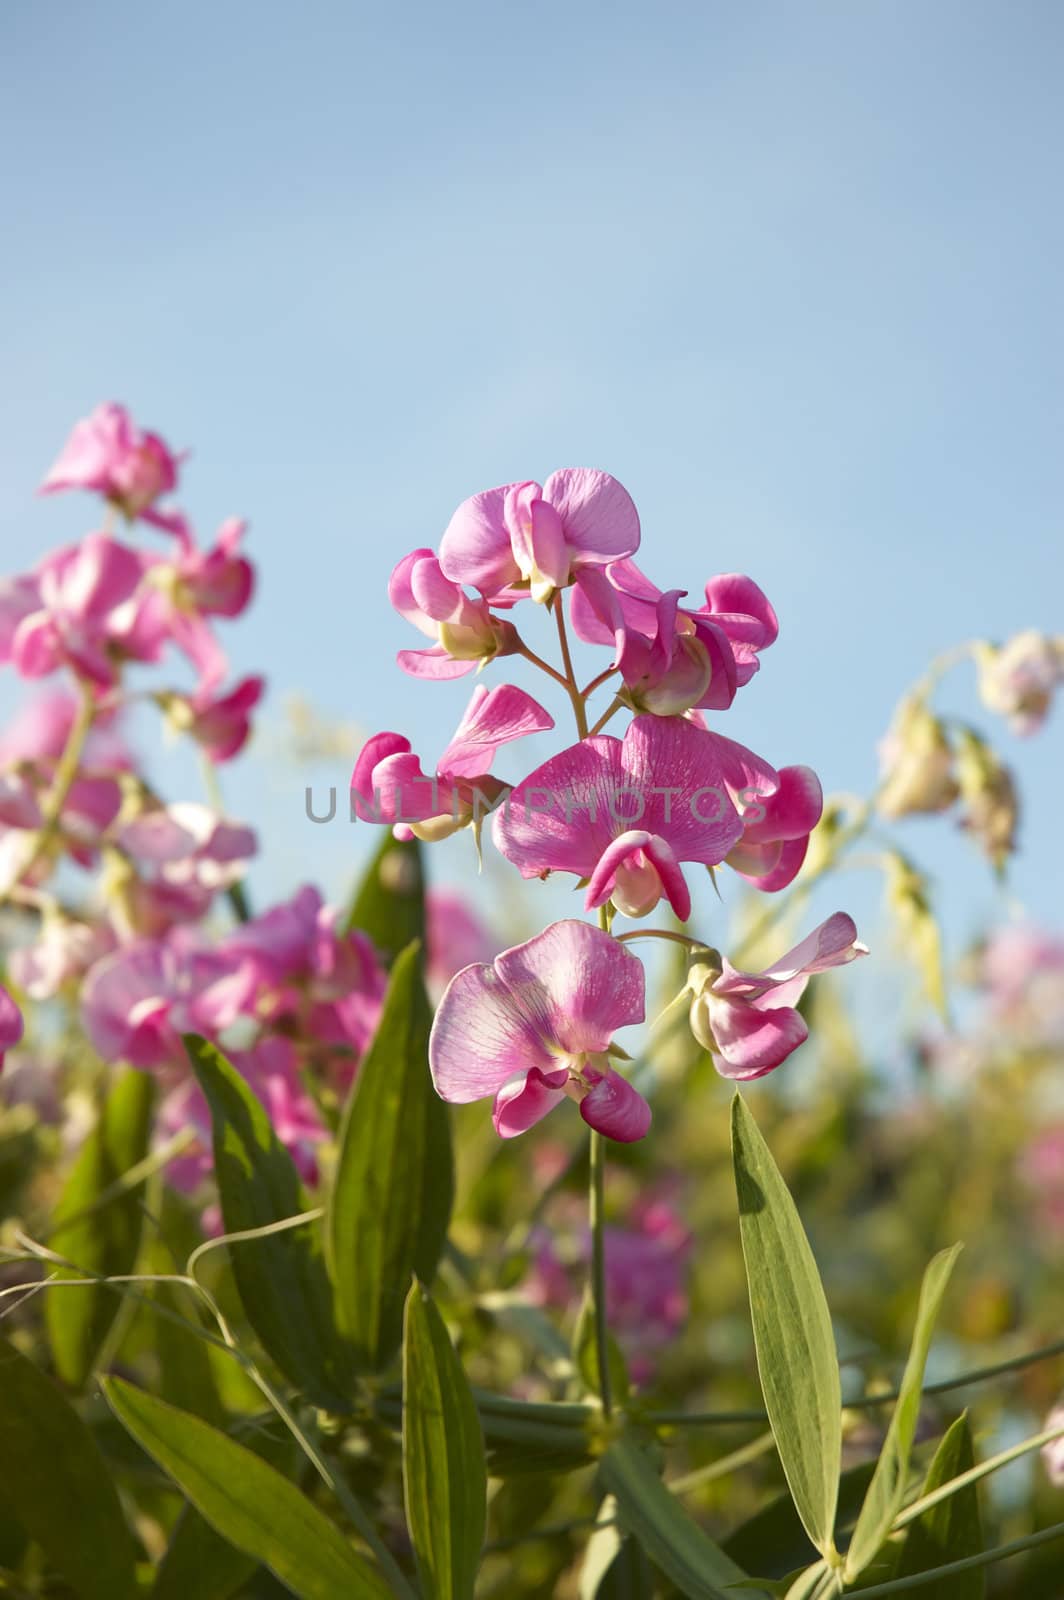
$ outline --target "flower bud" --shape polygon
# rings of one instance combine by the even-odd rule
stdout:
[[[958,792],[953,753],[944,723],[930,711],[922,697],[914,694],[901,703],[887,734],[880,744],[881,781],[877,804],[882,815],[895,819],[912,814],[942,812],[954,803]]]
[[[962,826],[970,831],[996,870],[1002,871],[1008,856],[1016,851],[1016,837],[1019,818],[1019,799],[1012,773],[985,741],[973,730],[961,731],[958,749],[958,774],[963,811]]]
[[[1056,686],[1064,679],[1064,637],[1051,638],[1034,630],[1025,630],[1000,647],[985,642],[976,647],[979,694],[986,708],[1007,718],[1013,731],[1024,736],[1039,730],[1049,711]]]

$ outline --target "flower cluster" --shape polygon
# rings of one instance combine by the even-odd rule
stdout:
[[[614,934],[614,918],[644,919],[664,900],[682,923],[692,915],[689,867],[728,867],[759,891],[774,893],[794,882],[824,807],[819,780],[806,765],[775,766],[709,725],[706,714],[727,711],[778,635],[777,615],[751,578],[734,573],[709,578],[700,606],[684,606],[685,591],[659,589],[634,561],[642,533],[635,505],[621,483],[602,471],[566,468],[539,482],[513,483],[475,495],[458,507],[435,550],[421,546],[397,564],[388,589],[394,608],[433,642],[428,649],[399,651],[399,666],[419,678],[453,679],[501,658],[523,659],[567,693],[577,739],[511,786],[489,770],[502,746],[555,727],[552,715],[517,685],[478,686],[452,741],[428,772],[403,734],[382,731],[364,745],[352,777],[352,814],[431,841],[490,820],[494,845],[527,879],[571,874],[599,925],[566,919],[488,963],[472,963],[454,977],[442,998],[431,1038],[430,1063],[438,1093],[454,1103],[493,1097],[495,1128],[505,1138],[522,1132],[568,1097],[591,1128],[617,1141],[639,1140],[650,1126],[650,1107],[616,1062],[627,1054],[614,1040],[616,1030],[644,1021],[646,977],[627,940],[653,936],[657,929]],[[809,975],[866,953],[849,918],[837,913],[780,962],[760,973],[742,972],[694,939],[663,930],[695,951],[690,982],[692,1027],[726,1077],[754,1077],[777,1067],[807,1036],[795,1004]],[[553,612],[562,659],[555,666],[533,650],[517,627],[524,606]],[[582,689],[575,675],[568,626],[583,643],[610,651],[605,667]],[[606,685],[613,700],[592,723],[590,697]],[[622,737],[602,730],[620,713],[632,717]]]
[[[180,1036],[193,1030],[223,1044],[263,1101],[304,1177],[313,1178],[331,1107],[346,1089],[377,1023],[386,983],[386,970],[375,947],[311,886],[251,917],[242,883],[259,847],[254,830],[200,801],[165,802],[149,783],[124,732],[125,712],[134,700],[156,705],[172,728],[192,738],[211,763],[226,762],[243,749],[264,684],[258,675],[230,685],[216,624],[243,615],[254,594],[255,572],[243,550],[246,525],[230,518],[207,548],[198,545],[188,517],[166,498],[178,489],[183,459],[118,405],[105,405],[77,425],[41,488],[48,494],[80,489],[103,499],[103,526],[43,559],[33,571],[0,582],[0,659],[26,680],[49,679],[0,735],[0,900],[21,922],[19,938],[2,963],[16,995],[44,1004],[67,998],[77,1007],[89,1042],[105,1063],[123,1062],[158,1076],[164,1090],[155,1137],[163,1144],[180,1132],[182,1149],[166,1170],[175,1185],[193,1187],[209,1172],[209,1114],[189,1068]],[[450,900],[434,909],[429,968],[441,985],[452,976],[451,947],[482,957],[493,951],[461,906]],[[172,648],[191,666],[191,686],[135,685],[134,669],[156,666]],[[22,1011],[5,988],[0,988],[0,1059],[22,1039]],[[484,729],[501,726],[494,700],[459,749],[452,749],[454,770],[481,771],[472,757]]]

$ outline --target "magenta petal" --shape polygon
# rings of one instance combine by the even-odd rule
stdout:
[[[23,1020],[20,1010],[4,987],[0,984],[0,1062],[2,1062],[4,1052],[17,1044],[21,1040],[23,1032]]]
[[[503,1138],[512,1138],[524,1132],[544,1117],[565,1097],[564,1086],[568,1077],[567,1068],[545,1073],[537,1068],[531,1068],[522,1080],[518,1079],[500,1089],[496,1095],[493,1110],[493,1122],[497,1133]]]
[[[441,645],[425,650],[415,650],[405,649],[397,652],[396,659],[401,669],[409,675],[425,680],[450,680],[465,676],[477,669],[477,660],[460,660],[452,658]]]
[[[803,865],[808,848],[808,836],[798,839],[746,847],[744,841],[726,860],[740,876],[761,892],[771,893],[778,892],[792,883]]]
[[[443,574],[454,582],[473,585],[486,593],[493,593],[520,582],[521,574],[513,555],[506,519],[507,493],[520,485],[505,485],[470,497],[458,507],[442,537],[439,550],[439,562]]]
[[[643,1138],[648,1132],[652,1118],[650,1106],[639,1092],[620,1074],[610,1068],[580,1101],[580,1112],[583,1119],[589,1126],[611,1139],[620,1142],[633,1142]]]
[[[789,766],[779,769],[777,790],[760,799],[759,805],[765,814],[761,820],[748,822],[745,829],[746,841],[796,840],[808,835],[820,820],[823,810],[823,791],[817,774],[808,766]]]
[[[828,918],[809,935],[771,967],[765,970],[762,977],[776,983],[784,982],[800,973],[809,975],[842,965],[868,953],[867,948],[858,941],[856,925],[848,914],[839,912]]]
[[[602,564],[632,554],[640,544],[640,527],[638,513],[631,497],[621,484],[607,473],[595,469],[571,468],[553,472],[543,487],[543,498],[557,510],[565,530],[565,538],[571,552],[580,561]]]
[[[739,1081],[759,1077],[773,1070],[808,1037],[808,1030],[800,1014],[789,1006],[760,1009],[742,998],[719,996],[710,991],[706,996],[710,1026],[718,1049],[714,1052],[716,1069],[722,1076]]]
[[[571,1055],[606,1051],[616,1029],[645,1020],[645,976],[641,962],[630,950],[602,930],[573,918],[555,923],[524,944],[502,953],[494,963],[496,972],[533,1022],[541,1038]]]
[[[539,703],[523,690],[507,683],[489,689],[481,684],[476,688],[453,738],[438,762],[440,772],[450,776],[481,777],[489,771],[495,752],[501,745],[537,732],[549,731],[554,725],[554,719]]]
[[[550,1048],[550,1033],[542,997],[532,994],[527,1008],[514,996],[498,970],[498,964],[469,966],[453,978],[442,998],[431,1031],[429,1049],[430,1070],[439,1097],[454,1103],[465,1103],[498,1093],[517,1074],[536,1068],[548,1071],[558,1070]]]

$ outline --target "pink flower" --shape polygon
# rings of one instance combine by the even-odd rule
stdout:
[[[1064,637],[1050,637],[1033,630],[1027,630],[1015,636],[1000,648],[985,643],[977,647],[978,688],[983,704],[989,709],[1006,717],[1013,731],[1025,737],[1039,730],[1048,715],[1057,686],[1064,681]]]
[[[512,625],[492,616],[487,600],[470,598],[459,584],[444,576],[438,560],[430,549],[420,547],[404,558],[395,568],[389,582],[389,598],[396,611],[435,642],[431,650],[401,650],[396,657],[401,668],[414,677],[448,679],[466,675],[487,659],[511,652],[517,639]]]
[[[175,455],[158,435],[138,428],[125,408],[115,403],[100,405],[90,416],[77,423],[57,459],[41,484],[41,494],[76,489],[98,492],[131,519],[139,517],[169,530],[173,524],[168,515],[152,509],[157,498],[175,489],[181,456]]]
[[[493,836],[500,851],[528,878],[560,870],[588,880],[585,907],[590,910],[610,899],[626,916],[645,916],[664,894],[682,921],[690,915],[690,895],[680,863],[718,864],[743,837],[743,822],[731,798],[735,746],[681,718],[635,717],[621,741],[605,734],[580,742],[548,761],[517,786],[494,818]],[[767,787],[775,780],[774,770],[750,755],[750,761]]]
[[[187,732],[204,750],[210,760],[218,764],[233,758],[246,744],[251,732],[251,713],[262,699],[266,681],[260,676],[251,676],[243,679],[225,695],[217,695],[208,688],[188,697],[171,693],[158,697],[172,722],[180,729]]]
[[[235,960],[223,950],[208,949],[194,936],[179,928],[162,940],[133,943],[98,962],[89,973],[82,992],[82,1018],[91,1043],[104,1060],[111,1062],[125,1061],[141,1069],[181,1068],[186,1060],[180,1035],[191,1030],[213,1038],[254,1007],[256,980],[253,964]]]
[[[610,935],[583,922],[568,920],[554,924],[526,943],[501,953],[491,965],[473,965],[456,975],[446,990],[434,1021],[429,1046],[430,1067],[437,1092],[445,1100],[461,1104],[494,1095],[493,1121],[500,1137],[511,1138],[531,1127],[567,1095],[578,1102],[583,1121],[612,1139],[628,1142],[644,1137],[650,1125],[650,1109],[640,1094],[612,1068],[608,1057],[615,1029],[644,1020],[644,974],[641,962]]]
[[[760,794],[752,809],[751,820],[744,819],[743,837],[726,858],[727,864],[761,892],[776,892],[790,885],[800,869],[807,853],[810,834],[820,820],[823,810],[823,793],[818,777],[812,769],[804,766],[788,766],[778,770],[778,785],[774,791]],[[747,790],[756,787],[747,780]]]
[[[440,757],[434,776],[426,775],[407,738],[392,732],[379,733],[367,742],[356,761],[351,784],[351,802],[355,814],[363,820],[396,825],[427,839],[441,839],[474,821],[499,798],[507,786],[488,775],[496,752],[503,744],[554,727],[553,718],[526,692],[508,684],[489,689],[478,685],[451,742]]]
[[[739,971],[711,950],[694,962],[688,982],[693,994],[690,1012],[691,1028],[699,1042],[712,1053],[718,1072],[727,1079],[746,1080],[761,1077],[779,1066],[808,1036],[807,1026],[795,1007],[811,975],[844,964],[868,953],[867,947],[857,941],[855,924],[847,914],[837,912],[771,967],[757,974]]]
[[[184,802],[143,811],[114,830],[113,839],[135,868],[135,879],[126,886],[126,909],[131,927],[142,936],[158,937],[174,922],[195,921],[207,914],[215,894],[245,877],[248,861],[258,852],[256,833],[244,824],[230,822],[199,803]]]
[[[731,705],[738,687],[747,683],[759,667],[758,653],[772,644],[779,633],[776,614],[756,582],[739,574],[720,575],[706,583],[706,604],[695,611],[678,606],[685,590],[659,591],[631,560],[621,560],[603,570],[588,568],[579,574],[570,603],[574,630],[587,642],[615,645],[615,661],[635,709],[670,716],[694,708],[725,709]]]
[[[53,998],[65,984],[80,978],[100,959],[115,948],[115,935],[107,923],[92,924],[59,914],[45,915],[36,943],[11,952],[9,968],[17,984],[35,1001]]]
[[[438,562],[445,577],[458,584],[471,584],[489,599],[511,601],[527,591],[540,603],[549,600],[554,590],[566,586],[582,567],[603,565],[633,553],[639,545],[640,529],[636,507],[624,487],[605,472],[574,467],[553,473],[543,486],[531,481],[511,484],[480,493],[461,503],[443,535]]]
[[[295,896],[241,925],[223,942],[222,951],[232,962],[249,965],[254,975],[256,1013],[274,1026],[283,1027],[328,1050],[337,1050],[349,1066],[339,1074],[343,1081],[349,1079],[376,1026],[388,978],[370,941],[360,930],[345,931],[343,915],[337,908],[324,905],[317,889],[306,885]]]
[[[94,533],[46,558],[29,579],[37,585],[35,598],[23,581],[22,602],[28,607],[7,634],[6,657],[22,677],[39,679],[65,666],[96,687],[110,688],[117,680],[121,658],[130,652],[125,646],[131,604],[147,565],[140,554],[103,533]],[[7,607],[9,622],[13,616],[10,602]]]
[[[23,1020],[20,1010],[4,987],[0,984],[0,1067],[2,1067],[5,1053],[19,1043],[23,1035]]]

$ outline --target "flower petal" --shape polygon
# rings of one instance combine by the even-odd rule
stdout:
[[[537,732],[547,731],[554,727],[554,719],[534,698],[521,689],[509,684],[504,684],[488,689],[482,685],[477,686],[455,734],[438,762],[438,769],[449,776],[478,777],[488,773],[495,752],[501,745]]]
[[[773,1070],[808,1037],[808,1029],[801,1015],[790,1007],[757,1008],[742,998],[723,996],[708,991],[704,998],[715,1044],[714,1063],[721,1076],[740,1081],[759,1077]]]
[[[572,918],[553,924],[531,940],[498,956],[493,966],[526,1015],[533,1021],[540,1038],[569,1054],[605,1052],[616,1029],[645,1020],[645,976],[641,962],[628,948],[600,929]]]
[[[630,1082],[611,1068],[594,1085],[580,1102],[581,1117],[593,1129],[618,1142],[634,1142],[646,1136],[652,1120],[651,1107]]]
[[[430,1069],[437,1092],[446,1102],[465,1103],[498,1093],[516,1075],[536,1067],[549,1072],[557,1070],[557,1057],[549,1051],[549,1026],[542,1000],[538,1001],[542,1016],[538,1027],[535,1015],[514,995],[498,969],[499,961],[492,965],[473,965],[455,975],[444,994],[432,1027],[429,1046]]]
[[[599,564],[632,554],[640,544],[640,526],[638,513],[631,497],[619,482],[607,473],[595,469],[571,468],[553,472],[543,487],[543,498],[557,510],[563,523],[566,541],[572,553],[578,560]]]
[[[500,1089],[496,1095],[492,1115],[496,1132],[503,1138],[512,1138],[524,1132],[548,1114],[565,1096],[564,1086],[568,1077],[567,1068],[545,1073],[533,1067],[525,1075]]]

